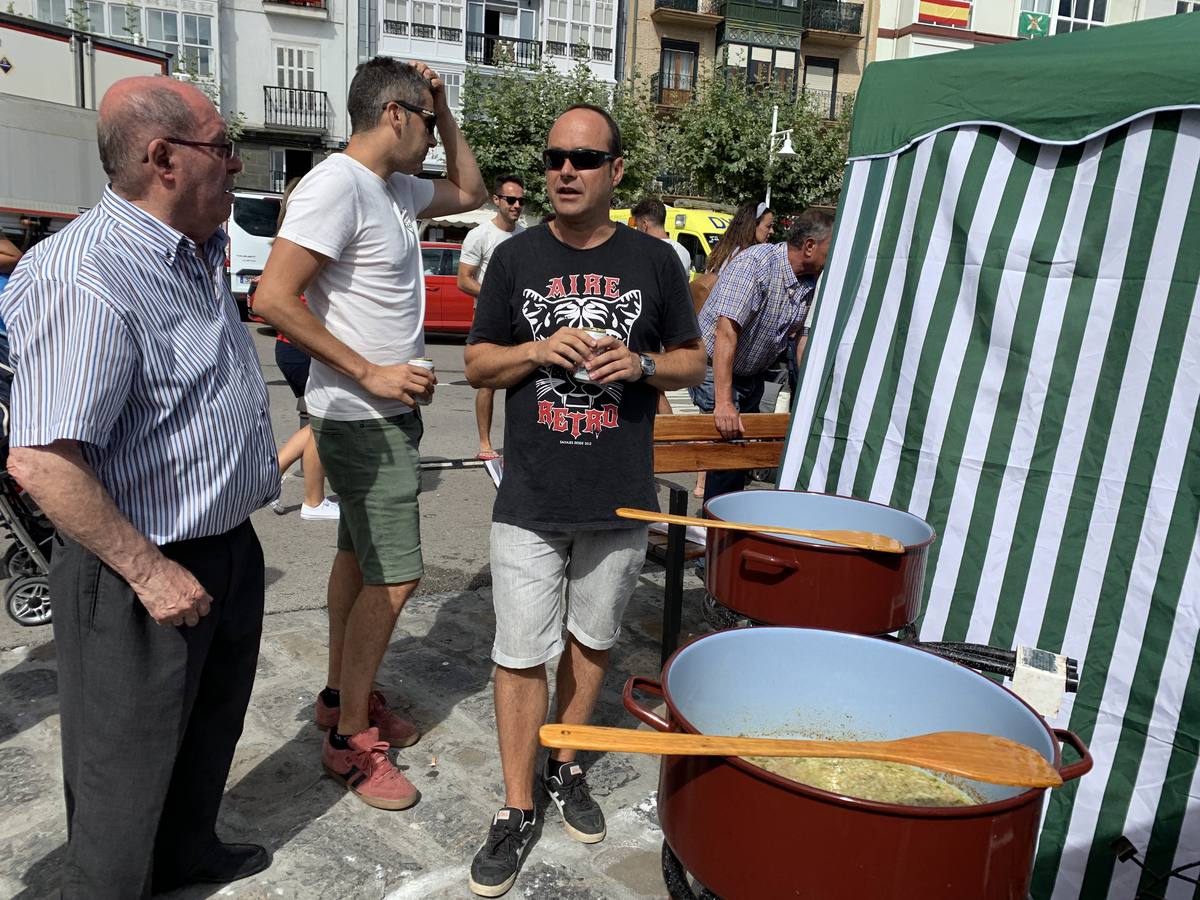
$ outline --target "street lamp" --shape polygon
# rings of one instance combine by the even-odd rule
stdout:
[[[778,119],[778,106],[774,104],[769,142],[769,146],[765,203],[769,208],[771,201],[771,192],[770,177],[772,164],[774,156],[791,156],[796,155],[791,140],[792,128],[777,131]],[[781,145],[777,148],[776,141],[782,139]]]

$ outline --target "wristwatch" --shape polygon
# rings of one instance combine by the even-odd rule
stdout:
[[[641,376],[642,379],[654,376],[656,372],[656,366],[655,361],[647,354],[643,353],[639,355],[642,375]]]

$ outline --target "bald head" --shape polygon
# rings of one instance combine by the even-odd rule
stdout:
[[[165,76],[137,76],[115,82],[104,95],[98,111],[98,141],[101,163],[115,188],[125,193],[136,191],[148,176],[141,166],[148,143],[156,138],[191,136],[198,122],[197,111],[213,105],[196,87]]]

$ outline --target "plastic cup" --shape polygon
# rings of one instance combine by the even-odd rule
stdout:
[[[574,372],[574,376],[577,381],[582,381],[589,382],[592,380],[590,374],[584,365],[580,364]],[[598,340],[608,335],[603,329],[587,328],[582,329],[592,340]]]
[[[408,360],[408,365],[420,367],[433,372],[434,370],[434,364],[432,358],[423,357]],[[418,405],[430,405],[432,397],[426,399],[418,397],[416,401]]]

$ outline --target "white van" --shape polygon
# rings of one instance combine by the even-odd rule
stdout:
[[[230,238],[226,258],[226,267],[231,291],[244,316],[246,312],[246,298],[252,279],[262,273],[276,232],[281,200],[281,194],[243,190],[235,190],[232,213],[225,227]]]

